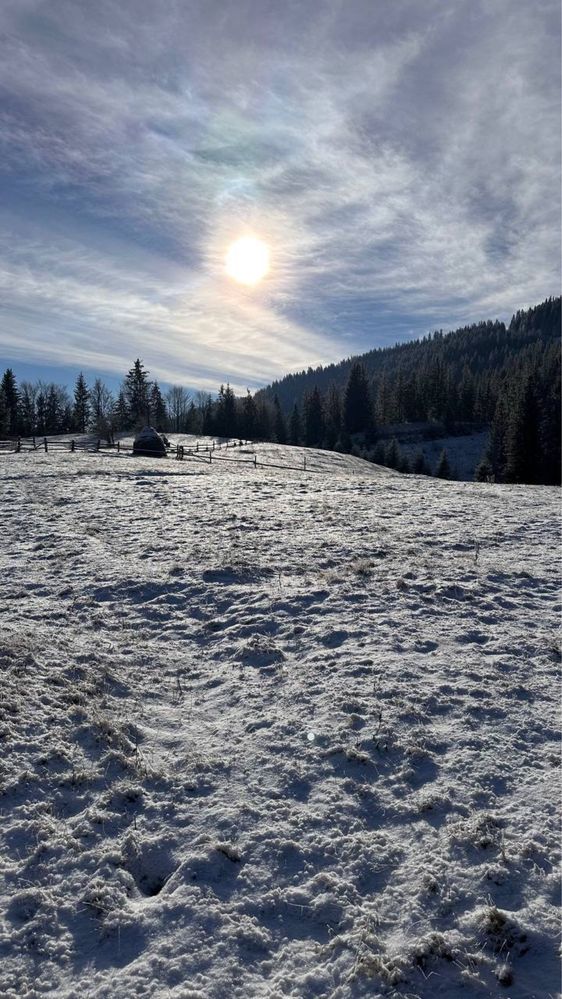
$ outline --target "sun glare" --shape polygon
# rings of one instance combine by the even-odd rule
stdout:
[[[246,236],[238,239],[230,247],[226,256],[226,271],[229,276],[238,282],[247,285],[255,285],[266,276],[269,270],[270,255],[268,245],[261,240],[252,236]]]

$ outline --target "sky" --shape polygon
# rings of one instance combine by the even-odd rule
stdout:
[[[116,384],[137,356],[159,381],[210,392],[227,380],[240,393],[297,370],[484,318],[502,318],[560,292],[560,11],[555,0],[248,0],[2,0],[0,16],[0,366],[12,365],[19,376],[72,381],[78,369]],[[239,286],[225,272],[225,256],[233,240],[252,233],[270,246],[271,272],[255,287]]]

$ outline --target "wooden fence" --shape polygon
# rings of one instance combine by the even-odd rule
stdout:
[[[209,464],[220,461],[264,467],[270,467],[288,471],[309,472],[325,472],[325,470],[311,464],[304,454],[302,465],[290,464],[282,464],[261,460],[255,451],[251,453],[251,457],[230,457],[216,452],[237,448],[251,446],[256,442],[239,440],[201,442],[197,441],[193,444],[174,444],[165,446],[167,455],[181,461],[192,460]],[[44,437],[20,438],[0,442],[0,453],[43,452],[74,452],[81,451],[93,453],[102,452],[109,452],[119,455],[133,454],[133,445],[116,442],[109,442],[98,437],[85,437],[67,440],[55,440]]]

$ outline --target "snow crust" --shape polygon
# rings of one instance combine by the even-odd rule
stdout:
[[[559,565],[559,492],[553,488],[449,482],[398,475],[348,456],[307,452],[310,473],[218,461],[168,461],[103,454],[37,453],[1,458],[0,696],[0,993],[1,997],[231,999],[296,997],[542,997],[557,995]],[[301,464],[303,451],[269,444],[237,451],[237,458]]]

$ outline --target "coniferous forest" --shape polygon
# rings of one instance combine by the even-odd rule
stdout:
[[[475,470],[475,478],[484,481],[560,484],[561,371],[560,354],[561,300],[551,298],[536,307],[515,313],[509,325],[496,321],[481,322],[446,334],[439,330],[419,340],[379,349],[334,364],[289,375],[256,393],[237,398],[229,385],[221,386],[216,397],[208,393],[192,394],[177,384],[163,392],[138,358],[114,395],[99,377],[90,386],[80,372],[72,392],[54,383],[18,381],[11,367],[6,369],[0,382],[0,437],[92,432],[102,436],[135,429],[149,421],[160,431],[237,437],[325,448],[353,453],[404,472],[452,477],[454,473],[445,450],[434,470],[428,466],[421,450],[410,462],[402,453],[398,439],[415,429],[420,437],[458,436],[488,430],[488,443]]]

